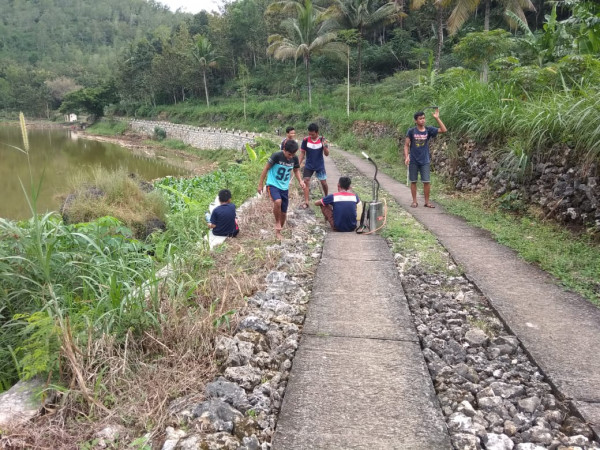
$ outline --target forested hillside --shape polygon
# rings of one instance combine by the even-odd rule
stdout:
[[[348,54],[352,83],[356,85],[375,82],[400,70],[413,69],[441,72],[456,65],[478,69],[500,58],[501,71],[556,62],[567,54],[597,54],[600,48],[598,6],[595,2],[571,0],[556,4],[543,0],[502,1],[498,0],[434,2],[430,0],[404,0],[388,3],[372,0],[335,0],[291,2],[275,2],[268,0],[237,0],[226,4],[219,14],[202,12],[195,15],[171,12],[158,2],[141,0],[108,0],[97,2],[90,0],[0,0],[0,111],[25,111],[29,116],[48,117],[59,108],[67,93],[85,89],[63,108],[80,107],[96,114],[111,102],[115,111],[130,114],[147,107],[196,99],[209,104],[211,95],[302,95],[310,101],[310,89],[327,89],[345,80]],[[492,30],[488,37],[477,37],[457,51],[456,46],[467,33]],[[542,82],[540,75],[528,70],[523,77]],[[510,42],[508,30],[512,31],[514,39]]]
[[[101,0],[0,0],[0,109],[22,110],[30,114],[45,115],[47,108],[54,109],[58,107],[64,94],[79,87],[95,86],[106,81],[113,71],[118,55],[135,40],[169,35],[173,26],[183,21],[185,15],[172,13],[164,6],[156,2],[143,0]]]

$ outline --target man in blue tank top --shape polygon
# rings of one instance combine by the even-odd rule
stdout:
[[[269,158],[261,174],[258,186],[258,193],[262,194],[265,178],[267,178],[267,190],[273,202],[273,212],[275,219],[275,225],[276,237],[281,240],[282,237],[281,232],[286,220],[289,201],[289,187],[292,170],[301,188],[304,189],[304,183],[300,175],[298,157],[295,155],[298,149],[297,141],[289,140],[284,143],[284,148],[282,151],[273,153]]]
[[[414,114],[414,118],[416,126],[408,130],[405,140],[404,149],[405,163],[407,167],[411,184],[411,188],[412,202],[411,207],[417,207],[417,188],[418,174],[420,173],[421,179],[423,186],[425,201],[424,206],[430,208],[436,208],[429,200],[430,192],[430,156],[429,141],[440,133],[445,133],[447,129],[439,117],[439,109],[436,108],[433,116],[437,121],[439,128],[425,125],[426,121],[424,112],[420,111]]]

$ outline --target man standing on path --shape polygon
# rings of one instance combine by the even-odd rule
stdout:
[[[338,184],[338,192],[326,196],[315,202],[315,206],[320,206],[324,216],[334,231],[347,232],[355,231],[357,224],[357,205],[360,201],[358,195],[350,191],[351,181],[350,177],[340,177]]]
[[[295,140],[295,134],[296,136],[295,128],[289,125],[286,129],[286,136],[282,141],[280,145],[280,150],[284,149],[285,142],[289,140]]]
[[[265,178],[267,176],[267,190],[273,202],[273,212],[275,220],[275,225],[276,237],[282,239],[281,231],[286,221],[289,198],[289,186],[291,179],[292,170],[299,183],[300,187],[304,189],[304,183],[300,175],[298,157],[295,155],[298,149],[297,141],[289,140],[285,142],[283,151],[273,153],[269,158],[261,174],[258,186],[258,193],[262,194]]]
[[[301,152],[299,160],[301,165],[306,156],[305,166],[303,173],[305,187],[304,192],[305,201],[302,207],[307,209],[309,205],[309,192],[310,180],[313,174],[316,173],[317,178],[321,183],[324,195],[327,196],[328,192],[327,178],[325,169],[324,156],[329,156],[329,144],[323,137],[318,135],[319,129],[318,124],[312,123],[308,126],[308,137],[304,138],[301,145]]]
[[[417,184],[419,172],[423,186],[425,201],[424,207],[435,208],[429,201],[430,191],[430,156],[429,141],[440,133],[445,133],[447,129],[439,117],[439,110],[437,107],[433,114],[440,128],[425,125],[426,121],[424,112],[421,111],[414,114],[414,118],[416,126],[409,129],[405,138],[404,151],[405,163],[408,169],[411,186],[412,203],[410,207],[417,207]]]

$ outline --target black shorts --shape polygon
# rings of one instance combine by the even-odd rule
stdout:
[[[325,169],[321,170],[314,170],[308,169],[305,167],[303,171],[303,178],[311,178],[314,173],[316,173],[316,176],[318,180],[323,181],[327,179],[327,177]]]

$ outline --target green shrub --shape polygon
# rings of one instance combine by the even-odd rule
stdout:
[[[167,138],[167,134],[166,130],[160,127],[156,126],[155,125],[153,137],[156,140],[161,141]]]
[[[439,75],[435,78],[434,85],[436,89],[448,89],[459,86],[465,81],[470,80],[476,80],[480,77],[477,72],[461,67],[454,67],[447,70],[443,73]]]
[[[551,67],[525,66],[521,67],[515,67],[510,73],[508,82],[516,88],[516,90],[532,97],[545,91],[550,91],[558,86],[559,80],[559,76],[556,70]]]

